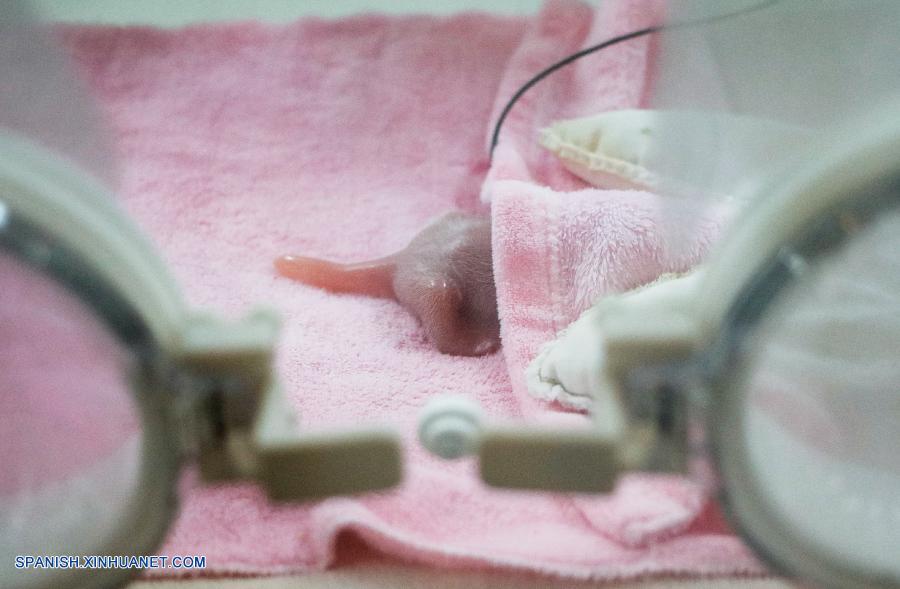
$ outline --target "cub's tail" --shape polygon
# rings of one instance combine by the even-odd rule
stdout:
[[[306,284],[337,293],[352,293],[384,298],[395,298],[393,283],[396,266],[394,255],[372,261],[357,263],[340,263],[309,257],[288,255],[278,258],[275,262],[275,267],[279,274]]]

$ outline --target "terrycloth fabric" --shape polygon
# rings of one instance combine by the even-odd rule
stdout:
[[[479,482],[473,462],[444,463],[427,456],[415,442],[416,415],[429,398],[438,393],[462,393],[476,398],[492,418],[554,419],[555,411],[513,390],[508,373],[520,369],[523,346],[511,340],[507,353],[472,359],[440,355],[427,342],[420,325],[394,302],[353,296],[336,296],[276,277],[271,262],[279,254],[296,252],[342,260],[366,259],[398,250],[431,219],[451,209],[475,210],[487,165],[484,138],[496,106],[524,76],[594,37],[634,27],[649,14],[643,2],[609,2],[598,16],[585,5],[554,1],[533,19],[467,15],[448,18],[363,16],[334,21],[306,20],[282,28],[248,24],[195,27],[172,32],[147,29],[67,28],[66,39],[110,121],[123,166],[122,204],[155,240],[194,305],[236,313],[258,304],[274,305],[282,314],[285,327],[276,364],[285,389],[305,428],[318,429],[381,422],[398,428],[406,445],[406,479],[396,491],[296,506],[272,506],[250,485],[190,490],[163,552],[207,555],[207,574],[318,570],[336,561],[337,534],[350,530],[383,554],[432,565],[513,568],[576,577],[617,578],[664,573],[702,574],[757,573],[763,570],[711,510],[697,520],[702,500],[696,489],[677,480],[630,476],[613,495],[591,499],[491,490]],[[519,203],[531,205],[552,192],[531,185],[535,181],[574,182],[531,143],[531,114],[554,94],[573,112],[581,101],[595,108],[639,103],[646,69],[646,41],[601,56],[591,70],[571,69],[525,103],[511,122],[491,175],[501,282],[512,285],[509,267],[524,268],[534,248],[522,223],[531,219],[545,232],[547,225],[511,210]],[[646,236],[629,229],[632,209],[652,215],[658,202],[651,195],[575,193],[573,203],[595,201],[607,208],[595,217],[606,229],[638,242]],[[620,288],[648,279],[661,267],[603,250],[596,255],[607,267],[602,284]],[[512,265],[509,244],[515,234],[524,240],[521,265]],[[594,84],[592,90],[570,94],[584,75]],[[510,335],[509,294],[504,290],[505,334]],[[651,235],[642,251],[655,252]],[[534,289],[532,276],[520,288]]]
[[[577,63],[533,89],[511,114],[482,191],[482,199],[492,202],[493,252],[503,348],[514,392],[527,395],[526,370],[542,349],[604,294],[623,292],[655,280],[666,272],[684,272],[699,262],[733,208],[727,203],[699,218],[676,218],[697,213],[686,207],[673,207],[662,195],[636,190],[604,190],[591,187],[568,172],[553,154],[538,147],[539,131],[554,121],[624,109],[644,108],[652,77],[654,40],[646,37],[613,47]],[[615,529],[615,537],[626,545],[643,546],[678,533],[690,523],[705,503],[702,491],[683,479],[636,474],[627,479],[629,500],[612,510],[596,498],[575,497],[573,504],[597,529]],[[502,108],[505,97],[535,71],[535,62],[550,63],[565,55],[623,33],[659,23],[662,13],[659,2],[607,2],[593,19],[575,18],[565,27],[561,17],[538,29],[545,35],[557,36],[557,44],[524,44],[508,67],[495,110]],[[578,397],[557,394],[551,398],[569,407],[585,408]],[[535,390],[529,392],[546,401],[548,390]],[[590,23],[580,30],[573,26],[575,22]],[[690,229],[686,232],[672,231],[679,226]]]
[[[616,110],[645,107],[654,47],[652,38],[645,37],[612,47],[578,62],[541,83],[522,99],[509,116],[481,197],[492,202],[494,261],[504,349],[515,388],[523,391],[522,377],[527,363],[534,358],[541,344],[552,339],[604,293],[624,291],[649,282],[665,272],[681,272],[696,264],[714,236],[718,224],[711,220],[694,224],[696,232],[677,248],[667,247],[671,236],[663,230],[662,217],[671,212],[664,198],[650,192],[601,190],[592,188],[565,170],[555,156],[539,146],[539,131],[556,120]],[[495,110],[499,111],[505,98],[535,71],[536,63],[550,63],[568,54],[611,37],[658,23],[662,15],[656,2],[608,2],[596,17],[569,15],[572,21],[564,24],[562,14],[539,29],[557,42],[523,44],[507,70]]]
[[[557,401],[564,406],[580,410],[602,411],[612,399],[606,380],[606,346],[604,328],[608,319],[627,313],[644,321],[655,321],[665,317],[683,317],[694,300],[703,272],[697,270],[684,275],[665,274],[649,284],[626,292],[605,295],[565,329],[552,341],[545,343],[526,371],[526,384],[529,392],[538,398],[550,401]]]

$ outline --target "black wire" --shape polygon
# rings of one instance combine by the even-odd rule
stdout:
[[[671,30],[707,24],[763,9],[778,3],[783,0],[766,0],[753,6],[730,13],[705,18],[666,25],[651,26],[617,36],[568,56],[546,68],[537,74],[520,87],[507,103],[494,127],[490,145],[489,158],[492,159],[494,150],[498,144],[500,131],[506,118],[519,99],[531,88],[539,82],[557,70],[587,55],[628,40],[636,38],[659,31]]]

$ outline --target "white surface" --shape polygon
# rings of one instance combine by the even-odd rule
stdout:
[[[554,579],[546,577],[485,571],[467,571],[429,570],[414,566],[406,567],[391,564],[371,563],[360,563],[343,569],[299,576],[206,580],[172,581],[160,583],[146,581],[133,583],[128,589],[423,589],[671,589],[794,589],[793,585],[778,579],[753,579],[685,580],[667,579],[652,581],[614,582],[590,582]]]
[[[542,0],[442,0],[438,2],[422,2],[418,0],[395,0],[383,2],[367,0],[111,0],[31,0],[39,12],[47,19],[70,22],[121,24],[146,24],[167,27],[175,27],[198,22],[234,20],[259,20],[267,22],[286,22],[308,15],[331,18],[364,12],[449,14],[474,10],[508,14],[524,14],[536,12],[542,4]]]

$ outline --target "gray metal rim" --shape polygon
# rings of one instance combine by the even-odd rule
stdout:
[[[743,345],[748,335],[758,329],[768,309],[778,302],[794,281],[793,262],[799,256],[815,267],[816,258],[823,258],[850,239],[841,222],[848,214],[864,226],[880,213],[900,206],[900,174],[863,186],[807,224],[752,276],[724,319],[719,336],[703,355],[701,363],[708,378],[708,424],[713,462],[722,479],[721,502],[729,518],[753,548],[781,572],[804,577],[824,586],[839,588],[887,588],[900,586],[900,578],[890,578],[862,568],[846,559],[840,561],[808,545],[773,512],[755,480],[743,438],[746,383],[757,352]]]
[[[182,458],[173,411],[176,393],[169,387],[171,370],[168,353],[179,327],[173,318],[180,302],[173,297],[150,298],[157,292],[171,292],[165,273],[157,276],[160,284],[141,289],[140,279],[129,294],[108,278],[126,265],[128,256],[145,258],[148,251],[137,236],[129,234],[130,226],[113,207],[98,214],[90,204],[98,199],[98,186],[69,163],[39,149],[21,149],[17,139],[0,136],[0,147],[7,167],[0,169],[0,206],[4,207],[0,235],[0,248],[56,280],[84,302],[137,359],[138,367],[132,379],[134,397],[142,422],[140,475],[135,493],[114,533],[97,547],[98,555],[149,555],[158,548],[177,510],[177,484]],[[29,581],[27,571],[22,574],[22,588],[48,586],[92,589],[121,586],[140,571],[128,569],[73,569],[39,577],[42,582]],[[81,249],[42,220],[52,215],[59,210],[71,235],[83,234],[95,242]],[[108,245],[107,255],[120,257],[100,260],[90,254],[102,251],[104,242]],[[145,276],[152,276],[160,261],[147,259]],[[148,320],[145,309],[164,309]],[[135,301],[134,291],[147,298]],[[99,221],[103,231],[94,230]]]

